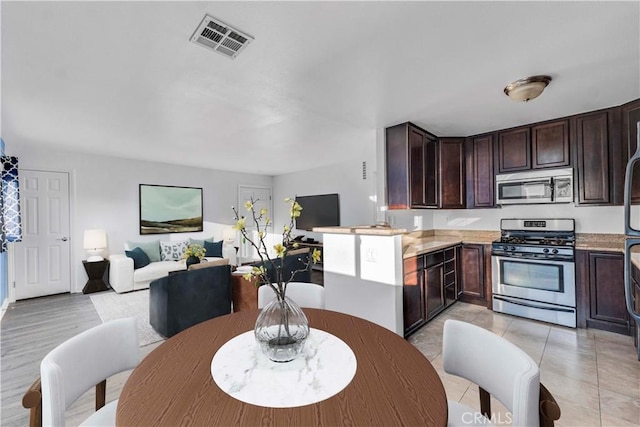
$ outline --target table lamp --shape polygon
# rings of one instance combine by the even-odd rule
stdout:
[[[240,266],[239,251],[238,253],[239,245],[237,244],[238,238],[238,233],[236,229],[232,227],[225,227],[222,232],[222,237],[224,242],[228,244],[233,244],[236,251],[236,264]]]
[[[232,227],[227,227],[225,228],[224,228],[222,233],[223,239],[226,243],[235,243],[237,236],[237,231]]]
[[[89,256],[87,259],[88,262],[92,262],[101,261],[104,259],[102,256],[98,255],[101,250],[107,247],[107,238],[105,230],[97,229],[90,230],[84,230],[84,249],[88,251]]]

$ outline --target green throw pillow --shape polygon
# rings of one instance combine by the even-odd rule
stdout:
[[[157,262],[161,261],[160,252],[160,244],[159,240],[152,240],[154,241],[136,242],[127,241],[125,249],[132,250],[135,248],[139,248],[146,253],[150,262]]]
[[[126,256],[133,259],[134,265],[134,270],[144,267],[150,263],[149,257],[147,255],[141,248],[137,247],[130,251],[125,251]]]
[[[210,242],[206,239],[204,242],[204,247],[206,251],[205,253],[205,257],[216,257],[221,258],[223,257],[222,252],[222,248],[223,242],[222,240],[217,242]]]

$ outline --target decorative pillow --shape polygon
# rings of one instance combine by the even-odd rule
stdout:
[[[206,240],[204,242],[204,247],[206,251],[205,253],[205,257],[216,257],[223,258],[222,251],[223,240],[216,242],[210,242]]]
[[[130,251],[135,248],[139,248],[145,252],[151,262],[157,262],[161,260],[160,251],[160,244],[159,240],[152,240],[154,241],[137,242],[133,242],[129,241],[125,242],[125,249]]]
[[[214,242],[214,238],[212,237],[210,238],[202,240],[200,239],[195,239],[189,238],[189,244],[198,244],[203,247],[204,247],[204,243],[205,241],[213,243]]]
[[[150,264],[150,260],[146,253],[141,249],[141,248],[137,247],[130,251],[125,250],[126,256],[133,259],[134,265],[134,270],[144,267]]]
[[[177,261],[181,259],[188,245],[188,241],[179,241],[175,242],[171,241],[167,242],[160,241],[161,261]]]

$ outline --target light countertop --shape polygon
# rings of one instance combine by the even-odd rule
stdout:
[[[332,227],[314,227],[312,231],[320,233],[341,234],[352,234],[369,235],[390,236],[406,234],[407,230],[382,226],[377,226],[354,226]]]
[[[403,236],[403,258],[407,258],[427,253],[463,243],[468,244],[490,244],[500,237],[500,233],[495,231],[475,230],[428,230],[408,233]]]
[[[580,250],[609,251],[624,252],[625,236],[622,234],[612,234],[590,233],[578,233],[576,236],[576,242],[575,249]]]
[[[440,237],[429,237],[421,239],[420,243],[416,243],[405,246],[403,244],[403,258],[408,258],[431,252],[442,249],[462,243],[462,240],[458,239],[443,239]]]
[[[489,244],[500,238],[500,231],[472,230],[428,230],[409,232],[403,229],[380,226],[345,226],[343,227],[317,227],[312,231],[323,233],[373,235],[388,236],[402,235],[403,253],[403,258],[412,257],[462,243],[469,244]],[[577,233],[575,248],[579,250],[606,251],[624,252],[624,244],[625,238],[624,234]]]

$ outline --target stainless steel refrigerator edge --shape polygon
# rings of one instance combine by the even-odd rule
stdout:
[[[640,230],[633,228],[631,224],[631,199],[634,163],[640,162],[640,121],[637,124],[637,146],[636,151],[627,164],[625,178],[624,205],[624,215],[626,242],[625,243],[625,269],[624,273],[625,295],[625,301],[627,310],[634,321],[640,329],[640,313],[636,312],[634,308],[633,283],[631,278],[632,260],[631,254],[633,246],[640,245]],[[640,342],[638,342],[637,351],[638,360],[640,360]],[[640,294],[635,296],[640,299]]]

